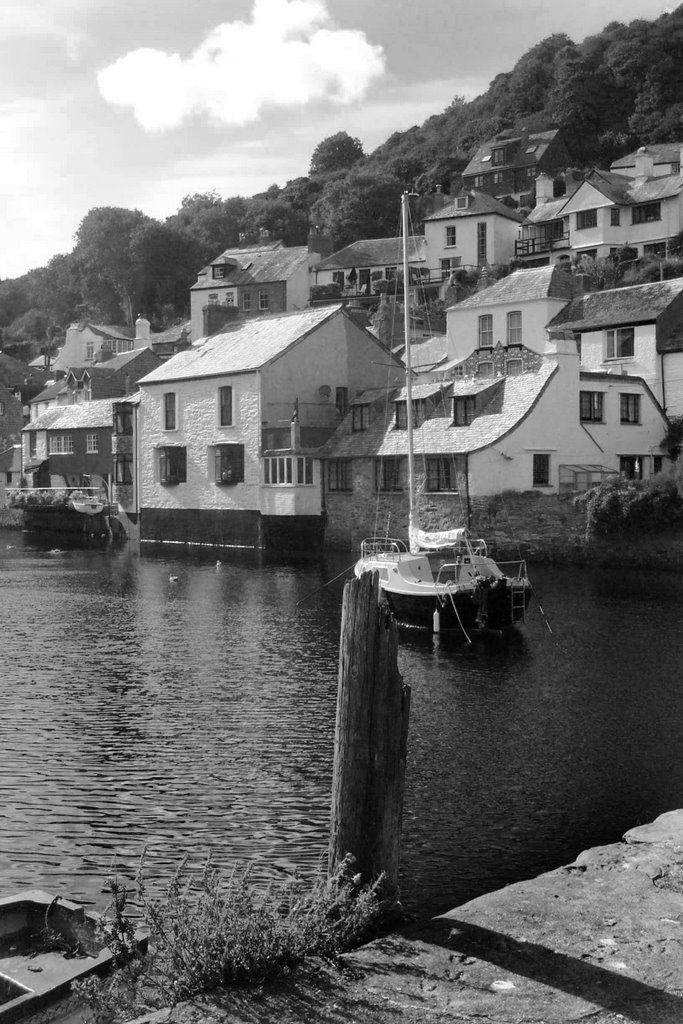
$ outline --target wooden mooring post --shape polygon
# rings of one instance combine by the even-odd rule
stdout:
[[[381,600],[377,573],[367,573],[346,583],[343,596],[339,662],[339,672],[328,867],[331,874],[349,853],[355,858],[354,870],[368,883],[385,872],[385,893],[390,898],[398,893],[398,877],[410,699],[410,687],[404,683],[398,669],[398,634],[396,622],[385,601]]]

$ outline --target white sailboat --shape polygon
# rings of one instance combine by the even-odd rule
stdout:
[[[412,403],[412,378],[409,303],[409,271],[407,246],[409,193],[403,192],[402,200],[405,360],[407,410],[408,483],[409,499],[409,542],[394,538],[375,536],[362,541],[360,557],[354,568],[356,577],[370,570],[379,574],[379,585],[397,619],[406,624],[424,626],[438,632],[443,628],[459,628],[466,632],[473,630],[503,630],[523,620],[532,593],[524,560],[506,565],[500,564],[488,555],[485,540],[471,538],[468,529],[461,527],[449,531],[427,532],[419,529],[416,517]]]

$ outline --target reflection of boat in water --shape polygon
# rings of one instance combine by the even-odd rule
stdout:
[[[354,568],[356,577],[367,571],[378,571],[380,587],[397,619],[405,624],[427,626],[438,632],[443,628],[502,630],[524,619],[532,592],[523,559],[513,563],[498,563],[488,555],[485,540],[471,538],[467,529],[461,528],[437,532],[424,532],[416,526],[413,433],[413,417],[409,413],[406,418],[408,459],[409,543],[385,537],[374,537],[362,541],[360,558]],[[402,210],[405,355],[407,410],[413,410],[409,294],[409,271],[407,251],[408,225],[408,192],[402,195]]]
[[[79,491],[72,494],[70,498],[71,507],[76,511],[85,515],[93,516],[98,514],[104,510],[105,505],[98,497],[84,493]]]

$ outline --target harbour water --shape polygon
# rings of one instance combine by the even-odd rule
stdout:
[[[352,560],[343,556],[320,565],[283,566],[141,557],[133,549],[56,551],[34,546],[19,532],[0,531],[0,612],[2,616],[2,713],[0,723],[0,895],[36,886],[103,907],[103,883],[112,866],[129,878],[146,848],[146,875],[156,881],[168,877],[185,854],[199,867],[208,853],[226,870],[249,861],[260,879],[315,871],[327,842],[343,577],[323,587]],[[683,715],[682,654],[683,580],[675,573],[536,566],[531,573],[545,616],[534,603],[524,628],[507,643],[401,633],[400,667],[412,693],[402,864],[403,901],[416,913],[437,912],[491,889],[564,863],[585,847],[615,840],[629,827],[683,804]]]

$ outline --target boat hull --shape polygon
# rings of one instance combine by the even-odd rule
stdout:
[[[458,629],[470,632],[481,630],[502,631],[523,620],[532,595],[531,586],[525,581],[520,595],[520,587],[515,594],[507,581],[486,589],[454,592],[441,596],[434,593],[422,596],[397,592],[385,587],[381,588],[389,606],[399,623],[434,630],[434,613],[438,611],[438,628],[442,630]]]

